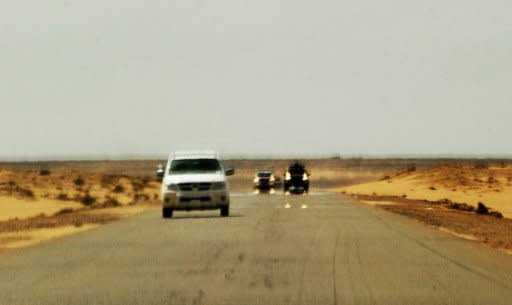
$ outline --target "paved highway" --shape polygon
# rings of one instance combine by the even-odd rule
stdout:
[[[220,219],[217,212],[177,212],[172,220],[164,220],[156,210],[84,233],[30,248],[12,251],[0,256],[0,304],[160,304],[358,304],[480,304],[512,304],[512,257],[472,242],[458,239],[406,218],[360,204],[342,195],[323,193],[314,193],[308,196],[254,195],[234,194],[232,198],[232,217]]]

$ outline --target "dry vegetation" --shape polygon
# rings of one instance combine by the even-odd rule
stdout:
[[[92,211],[102,211],[113,207],[120,208],[133,206],[139,204],[146,206],[153,203],[157,203],[160,183],[148,175],[140,174],[129,175],[117,170],[111,170],[105,162],[91,163],[84,162],[89,166],[84,167],[80,162],[40,163],[13,163],[0,165],[0,248],[16,244],[29,245],[33,236],[40,238],[56,237],[81,231],[85,228],[89,228],[120,218],[112,213],[92,213]],[[37,232],[45,234],[34,234]]]
[[[134,204],[140,201],[154,200],[158,198],[159,182],[147,176],[130,176],[122,174],[114,174],[87,172],[79,172],[78,170],[48,169],[43,170],[25,169],[18,170],[10,168],[11,169],[0,169],[0,201],[10,201],[14,198],[22,201],[33,202],[51,201],[56,205],[67,207],[66,202],[77,203],[87,207],[96,208],[105,206]]]

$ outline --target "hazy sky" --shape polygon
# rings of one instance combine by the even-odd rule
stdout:
[[[309,1],[293,0],[215,0],[152,1],[114,0],[36,0],[16,1],[0,0],[0,158],[35,158],[53,156],[105,156],[149,154],[163,154],[176,149],[203,148],[215,149],[225,154],[342,154],[346,155],[413,154],[510,154],[512,149],[512,3],[508,0],[439,0],[425,1],[403,0],[313,0]]]

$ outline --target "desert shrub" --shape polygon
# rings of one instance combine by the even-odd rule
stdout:
[[[399,175],[411,173],[416,171],[417,169],[415,164],[411,164],[409,165],[404,169],[396,173],[396,175]]]
[[[9,182],[8,180],[9,194],[10,195],[12,195],[14,191],[14,189],[17,184],[15,181],[11,180]]]
[[[60,215],[69,214],[75,211],[71,208],[64,208],[60,210],[57,213],[53,214],[57,216]]]
[[[133,199],[134,197],[134,202],[139,202],[137,201],[146,200],[144,201],[150,200],[150,199],[149,195],[142,193],[136,193],[138,194],[134,194]]]
[[[386,175],[386,176],[383,177],[379,180],[382,181],[383,181],[391,179],[391,177]]]
[[[32,190],[28,190],[26,189],[24,190],[23,191],[23,195],[26,197],[34,198],[35,196],[33,191]]]
[[[415,172],[416,170],[417,169],[415,164],[412,164],[408,166],[406,170],[408,172]]]
[[[80,176],[78,177],[73,181],[76,186],[83,186],[85,184],[85,180]]]
[[[151,178],[147,176],[144,176],[141,181],[144,187],[146,187],[149,183],[151,180]]]
[[[56,198],[57,200],[61,200],[64,201],[69,200],[68,195],[65,193],[59,193]]]
[[[74,226],[77,227],[81,227],[83,224],[84,223],[80,220],[76,220],[74,223]]]
[[[112,185],[118,181],[119,179],[119,177],[114,175],[103,175],[101,179],[101,183],[102,187],[106,188]]]
[[[501,213],[497,211],[491,211],[490,213],[489,211],[489,215],[497,218],[503,218],[503,217],[502,213]]]
[[[488,209],[483,203],[479,202],[478,205],[477,210],[476,208],[476,213],[480,215],[485,215],[489,214],[489,210]]]
[[[436,191],[436,188],[432,186],[428,188],[430,189],[428,190]]]
[[[39,175],[42,176],[48,176],[52,173],[47,169],[42,169],[41,171],[40,169]]]
[[[116,185],[113,190],[114,193],[123,193],[125,189],[124,188],[122,185]]]
[[[23,188],[18,186],[17,188],[16,186],[16,191],[19,195],[23,197],[34,198],[35,196],[32,190],[27,188]]]
[[[105,206],[119,206],[120,204],[120,202],[115,198],[109,197],[111,196],[106,196],[104,203]]]
[[[472,206],[462,203],[451,203],[449,206],[449,208],[463,211],[474,212],[475,210],[476,209]]]
[[[80,202],[84,205],[89,206],[95,203],[96,202],[96,198],[91,196],[89,193],[86,193],[85,196],[81,197],[81,198]]]
[[[132,187],[134,191],[134,192],[138,192],[143,190],[144,189],[144,185],[143,184],[136,181],[132,181]]]
[[[488,169],[489,166],[487,162],[482,160],[480,161],[476,161],[474,164],[474,168],[477,169]]]

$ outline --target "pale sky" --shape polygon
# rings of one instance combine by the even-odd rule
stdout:
[[[289,0],[217,1],[197,0],[170,1],[96,0],[36,0],[16,1],[0,0],[0,159],[21,159],[74,156],[164,155],[173,150],[202,148],[215,149],[226,155],[294,155],[307,154],[378,155],[439,154],[462,155],[510,155],[512,151],[512,4],[509,0],[439,0],[425,1],[403,0]]]

